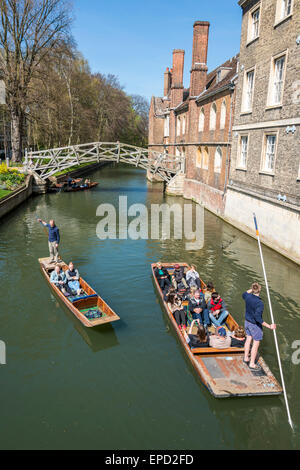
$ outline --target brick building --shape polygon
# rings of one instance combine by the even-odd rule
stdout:
[[[239,0],[243,15],[240,51],[240,72],[236,90],[236,101],[232,145],[232,157],[228,189],[226,199],[225,218],[236,226],[249,233],[254,234],[252,213],[257,212],[263,241],[300,264],[300,159],[299,155],[300,137],[300,0]]]
[[[179,49],[173,50],[173,65],[171,70],[167,69],[164,75],[164,97],[153,97],[151,101],[149,121],[149,146],[155,150],[162,151],[167,151],[171,154],[184,155],[187,160],[182,175],[178,177],[176,182],[166,190],[172,194],[179,194],[200,203],[217,214],[224,214],[224,196],[228,178],[231,147],[231,129],[233,120],[235,83],[237,76],[238,56],[231,58],[208,74],[207,61],[209,30],[209,22],[198,21],[194,23],[193,40],[193,48],[190,84],[189,88],[184,88],[183,81],[185,51]]]

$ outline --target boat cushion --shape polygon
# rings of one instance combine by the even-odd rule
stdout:
[[[93,295],[78,296],[72,296],[67,299],[71,301],[72,302],[73,302],[81,300],[85,300],[89,298],[93,298],[98,297],[97,294],[93,294]]]

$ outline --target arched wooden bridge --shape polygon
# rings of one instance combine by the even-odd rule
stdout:
[[[104,162],[126,163],[136,167],[140,167],[150,172],[169,184],[171,180],[179,174],[183,172],[184,166],[184,157],[167,153],[163,153],[117,142],[115,143],[98,142],[40,151],[30,151],[26,153],[25,166],[29,170],[45,181],[56,173],[85,163]]]

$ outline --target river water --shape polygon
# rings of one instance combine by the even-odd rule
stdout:
[[[171,328],[158,300],[151,277],[150,263],[158,260],[194,262],[204,280],[213,280],[238,322],[242,323],[244,310],[241,295],[255,279],[263,283],[262,271],[256,241],[205,211],[205,242],[202,251],[186,251],[185,240],[98,240],[96,226],[100,219],[96,215],[97,207],[104,202],[118,206],[119,195],[128,196],[128,204],[188,203],[180,198],[167,197],[146,181],[144,172],[126,167],[107,167],[91,176],[101,184],[95,190],[70,194],[63,193],[34,197],[0,222],[0,277],[1,281],[0,326],[0,339],[6,343],[7,364],[0,366],[1,388],[0,448],[5,449],[246,449],[300,448],[300,365],[292,364],[293,342],[300,339],[300,268],[266,247],[264,251],[290,405],[295,428],[294,434],[288,427],[283,397],[240,398],[217,400],[208,393],[195,374]],[[62,235],[61,252],[64,261],[73,260],[83,276],[120,316],[120,321],[106,327],[91,330],[84,328],[52,294],[39,269],[37,258],[47,256],[47,240],[43,229],[36,221],[36,217],[55,219]],[[261,351],[266,361],[279,380],[279,374],[272,332],[267,329]],[[265,320],[269,322],[269,314],[266,308]]]

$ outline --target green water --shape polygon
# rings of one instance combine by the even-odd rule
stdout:
[[[216,400],[208,393],[194,373],[163,312],[152,283],[150,263],[157,260],[194,262],[205,280],[213,280],[238,321],[242,323],[244,306],[241,296],[254,280],[263,281],[256,241],[246,236],[209,213],[205,212],[205,244],[203,250],[196,252],[185,252],[185,241],[110,240],[100,241],[96,235],[96,209],[102,202],[118,205],[119,194],[128,196],[128,203],[188,203],[180,198],[166,198],[147,184],[144,171],[107,167],[91,177],[101,183],[94,191],[34,197],[0,222],[0,276],[1,282],[0,337],[7,345],[7,364],[0,366],[1,388],[0,448],[5,449],[95,449],[257,449],[300,448],[299,426],[300,422],[300,365],[292,365],[292,342],[300,339],[300,268],[269,249],[264,250],[288,393],[295,430],[294,435],[288,427],[283,397],[264,397]],[[120,322],[93,330],[85,329],[52,294],[39,269],[37,259],[48,255],[45,235],[35,216],[55,219],[62,235],[61,253],[64,260],[73,260],[82,275],[108,302],[121,318]],[[267,329],[261,351],[275,375],[279,376],[272,333]],[[270,321],[266,310],[265,319]]]

